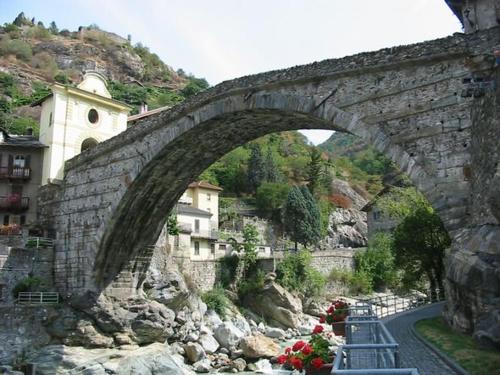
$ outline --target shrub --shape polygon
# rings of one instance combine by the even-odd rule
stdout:
[[[26,35],[30,38],[41,40],[51,39],[51,32],[47,29],[41,26],[37,25],[32,27],[27,30]]]
[[[20,281],[16,284],[12,291],[13,297],[16,298],[20,292],[28,292],[33,291],[40,285],[42,281],[40,278],[33,276],[28,276]]]
[[[208,308],[216,312],[223,319],[226,315],[226,310],[230,305],[230,301],[226,296],[223,288],[219,287],[215,287],[215,288],[202,294],[202,298],[203,302],[205,302]]]
[[[67,74],[63,72],[59,72],[54,76],[54,80],[59,83],[64,84],[70,84],[71,82],[71,81]]]
[[[265,282],[265,274],[262,270],[258,269],[248,275],[247,275],[245,279],[241,280],[238,286],[238,296],[241,301],[248,295],[256,293],[261,290],[264,286]]]
[[[46,52],[41,52],[32,57],[31,64],[34,68],[42,70],[46,78],[51,79],[55,76],[58,70],[57,64],[53,56]]]
[[[372,292],[373,290],[371,282],[371,279],[369,275],[362,271],[358,271],[353,274],[351,279],[349,287],[350,287],[350,292],[355,295],[360,294],[367,294]]]
[[[287,289],[292,291],[296,291],[313,296],[320,294],[321,291],[326,281],[324,277],[319,272],[312,268],[311,264],[312,258],[310,252],[306,250],[303,250],[296,253],[288,253],[283,260],[283,261],[278,264],[277,271],[277,281]]]
[[[345,209],[348,209],[352,207],[352,203],[351,199],[344,195],[340,194],[333,194],[328,197],[329,201],[337,207]]]
[[[377,290],[387,287],[394,287],[397,279],[396,272],[394,268],[394,257],[392,253],[392,238],[389,234],[383,233],[377,233],[371,241],[369,242],[368,247],[365,251],[358,252],[355,256],[356,268],[357,271],[366,274],[373,288]]]
[[[228,287],[234,280],[236,271],[239,261],[239,257],[235,255],[230,255],[232,256],[227,256],[223,257],[221,262],[220,277],[221,282],[223,287]]]
[[[0,44],[0,55],[4,56],[13,55],[17,58],[24,61],[29,62],[32,57],[32,51],[31,46],[27,43],[21,40],[17,39],[12,40],[8,37],[4,37]]]

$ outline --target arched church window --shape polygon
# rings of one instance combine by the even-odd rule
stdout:
[[[99,115],[97,111],[97,110],[92,108],[92,109],[89,110],[88,115],[88,119],[91,124],[96,124],[99,120]]]
[[[91,148],[97,145],[98,143],[98,141],[93,138],[86,138],[82,143],[81,148],[81,152],[82,152]]]

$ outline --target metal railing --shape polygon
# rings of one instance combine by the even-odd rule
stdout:
[[[31,170],[30,168],[22,167],[0,167],[0,178],[12,178],[29,179],[31,176]]]
[[[346,321],[346,344],[342,347],[346,355],[346,368],[350,369],[373,368],[399,368],[400,364],[399,357],[399,346],[383,323],[378,320],[352,320],[350,319]]]
[[[414,368],[398,368],[376,369],[349,369],[345,367],[345,356],[347,355],[343,352],[343,348],[341,345],[338,349],[333,366],[331,373],[333,375],[419,375],[418,369]]]
[[[26,248],[46,248],[51,247],[55,244],[54,243],[53,239],[41,237],[28,237],[27,241],[25,245]]]
[[[42,304],[59,304],[59,293],[55,292],[18,292],[17,304],[27,304],[31,305]]]
[[[191,237],[194,238],[199,238],[212,239],[217,240],[218,238],[218,231],[214,229],[204,230],[196,230],[196,229],[191,232]]]
[[[427,304],[444,300],[443,292],[438,292],[434,295],[428,291],[428,294],[415,292],[404,296],[388,295],[375,297],[361,301],[363,303],[371,306],[373,314],[381,318],[398,313],[402,312]]]
[[[6,210],[25,210],[29,208],[29,197],[4,196],[0,196],[0,209]]]

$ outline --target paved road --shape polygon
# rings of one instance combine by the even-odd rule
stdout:
[[[401,367],[410,368],[418,368],[420,375],[440,375],[457,374],[434,353],[411,333],[410,328],[414,322],[422,319],[434,317],[440,315],[445,302],[430,305],[405,313],[382,319],[382,320],[400,346],[401,362]]]

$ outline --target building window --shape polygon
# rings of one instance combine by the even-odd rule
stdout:
[[[6,299],[6,292],[5,294],[6,289],[6,285],[2,284],[0,284],[0,301],[2,301]]]
[[[219,244],[219,250],[225,251],[226,249],[226,244]]]
[[[194,231],[195,233],[199,233],[200,229],[200,223],[199,219],[195,219],[195,226]]]
[[[380,219],[380,215],[381,215],[380,211],[373,211],[373,219],[376,220]]]
[[[25,166],[25,156],[23,155],[15,155],[13,162],[13,167],[22,168],[26,167]]]
[[[210,245],[211,249],[211,254],[214,255],[215,253],[215,244],[213,243]]]
[[[91,124],[96,124],[99,120],[99,115],[96,109],[90,109],[88,113],[88,119]]]
[[[98,141],[93,138],[88,138],[84,140],[81,145],[81,152],[85,151],[91,148],[96,146],[98,143]]]
[[[9,225],[10,219],[9,215],[4,215],[3,221],[3,225]]]
[[[265,253],[265,247],[259,247],[259,251],[263,253],[264,251]]]
[[[53,125],[52,124],[53,118],[52,112],[50,112],[49,117],[49,126]]]
[[[207,195],[207,201],[211,201],[211,195],[209,192]]]
[[[20,225],[25,225],[26,223],[26,217],[25,215],[21,215],[20,218]]]
[[[194,255],[200,255],[200,243],[197,241],[195,241],[194,244]]]

